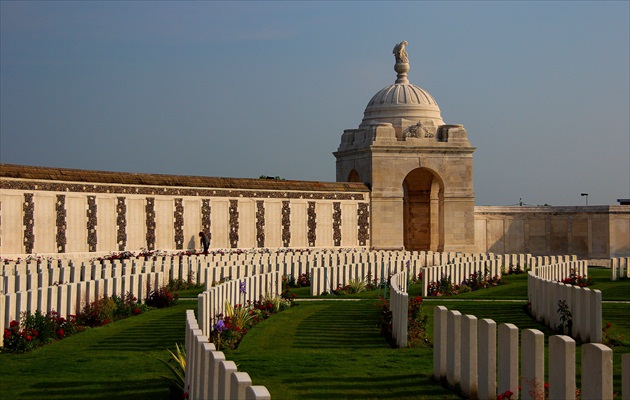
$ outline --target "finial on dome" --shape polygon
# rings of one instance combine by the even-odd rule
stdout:
[[[398,75],[397,76],[396,84],[408,84],[407,73],[410,68],[408,59],[408,55],[405,48],[408,43],[406,40],[395,45],[393,52],[396,62],[394,68]]]

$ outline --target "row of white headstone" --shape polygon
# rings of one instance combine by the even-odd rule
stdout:
[[[24,313],[33,313],[38,310],[43,314],[54,311],[65,318],[72,314],[77,315],[82,309],[86,305],[105,296],[110,297],[114,295],[122,297],[130,293],[140,301],[144,301],[150,291],[163,285],[163,273],[142,273],[119,276],[97,280],[82,281],[75,283],[58,284],[5,294],[0,294],[0,333],[14,320],[19,320]]]
[[[478,319],[472,315],[462,315],[459,311],[449,310],[442,305],[434,308],[434,378],[454,388],[458,385],[468,398],[494,399],[508,391],[513,392],[511,399],[537,399],[545,397],[545,358],[544,334],[538,330],[527,329],[520,331],[520,372],[519,367],[519,329],[512,324],[500,324],[498,328],[492,319]],[[601,343],[582,344],[581,399],[613,399],[613,351]],[[576,399],[575,341],[568,336],[558,335],[549,337],[549,356],[548,387],[550,399]],[[630,354],[624,354],[622,362],[622,399],[630,398]]]
[[[630,257],[621,257],[619,258],[613,258],[609,261],[611,261],[611,280],[615,281],[620,278],[630,278]]]
[[[587,261],[575,261],[550,266],[540,267],[528,272],[528,296],[532,316],[542,323],[554,330],[561,328],[565,333],[582,342],[600,343],[602,339],[602,296],[601,291],[559,282],[574,275],[587,279]],[[565,307],[564,316],[567,321],[562,321],[562,315],[561,306]],[[570,326],[566,324],[570,321]]]
[[[195,317],[193,310],[187,310],[186,317],[186,326],[185,347],[186,351],[185,392],[190,400],[211,400],[215,399],[246,400],[271,400],[271,395],[265,386],[254,386],[248,373],[238,371],[237,366],[233,361],[226,360],[225,353],[216,350],[215,344],[209,342],[207,337],[200,328]]]

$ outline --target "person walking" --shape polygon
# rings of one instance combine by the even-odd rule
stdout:
[[[210,243],[208,236],[202,231],[198,233],[199,234],[201,246],[203,247],[203,252],[206,256],[208,253],[208,251]]]

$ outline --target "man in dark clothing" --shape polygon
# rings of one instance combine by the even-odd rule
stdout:
[[[199,232],[200,241],[201,245],[203,248],[203,253],[207,255],[210,243],[207,235],[203,232]]]

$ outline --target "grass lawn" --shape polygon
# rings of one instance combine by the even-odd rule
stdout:
[[[458,397],[429,380],[432,370],[432,349],[392,349],[382,337],[378,326],[379,310],[374,301],[355,301],[349,302],[323,301],[319,302],[304,302],[258,325],[246,335],[238,349],[226,353],[227,358],[235,361],[241,370],[248,372],[255,384],[266,385],[274,399],[454,399]]]
[[[169,399],[168,382],[160,376],[168,376],[168,370],[157,358],[168,359],[166,348],[173,349],[176,342],[184,343],[185,308],[196,308],[196,302],[182,302],[175,307],[154,311],[83,332],[25,354],[0,354],[0,399],[122,399]]]
[[[274,399],[451,399],[458,397],[429,380],[432,373],[432,349],[392,349],[380,335],[378,324],[377,290],[350,296],[361,301],[332,301],[336,296],[321,297],[323,301],[311,302],[306,301],[259,324],[246,335],[237,350],[226,352],[227,358],[236,362],[240,370],[248,372],[255,384],[267,386]],[[185,308],[196,308],[196,301],[183,301],[177,307],[154,311],[82,333],[22,355],[0,354],[0,399],[109,399],[113,397],[140,399],[168,399],[168,383],[160,377],[169,372],[156,358],[167,359],[166,348],[173,349],[175,342],[183,343]],[[548,339],[552,332],[529,318],[522,310],[527,301],[525,274],[504,276],[509,284],[448,298],[440,297],[425,299],[425,311],[429,316],[429,332],[432,333],[433,306],[440,305],[482,318],[491,318],[498,323],[511,322],[521,329],[532,328],[542,330]],[[612,323],[611,334],[620,338],[623,345],[614,347],[615,391],[619,392],[621,354],[630,352],[630,303],[612,302],[603,304],[603,321]],[[592,288],[602,290],[604,300],[630,301],[630,280],[610,282],[608,270],[592,269],[588,274],[596,280]],[[421,285],[410,285],[410,296],[420,295]],[[295,289],[299,297],[308,295],[310,288]],[[580,351],[578,345],[576,372],[580,380]]]

